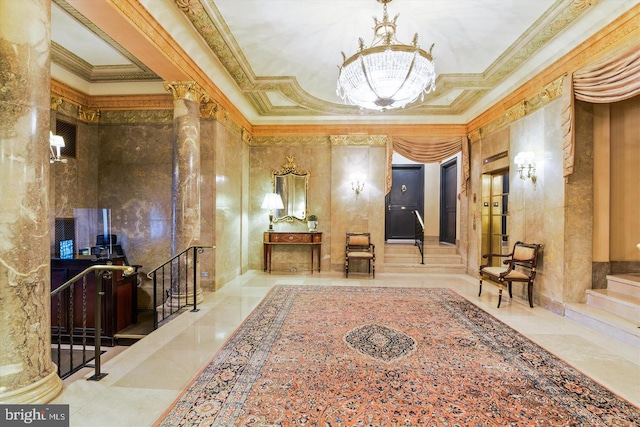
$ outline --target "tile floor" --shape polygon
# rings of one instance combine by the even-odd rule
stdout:
[[[65,382],[65,389],[52,403],[70,405],[70,426],[117,427],[152,426],[274,284],[299,285],[449,287],[621,396],[640,407],[640,350],[538,307],[530,309],[525,299],[516,298],[516,285],[514,285],[514,299],[504,298],[501,309],[497,309],[497,287],[485,285],[481,297],[477,296],[477,279],[464,275],[439,275],[378,274],[374,280],[364,275],[351,274],[347,280],[339,273],[281,275],[250,271],[227,284],[219,291],[205,295],[205,300],[198,313],[186,312],[131,347],[121,347],[110,349],[101,368],[108,375],[99,382],[85,381],[94,371],[86,368]]]

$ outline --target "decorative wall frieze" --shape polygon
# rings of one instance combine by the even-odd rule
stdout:
[[[103,110],[109,109],[110,110],[173,110],[173,97],[169,94],[151,94],[149,95],[122,95],[94,96],[90,97],[88,107]]]
[[[332,145],[347,146],[386,146],[387,142],[387,135],[333,135],[329,137]]]
[[[81,106],[78,109],[77,119],[83,122],[92,124],[96,124],[100,122],[101,111],[98,109],[86,109]]]
[[[62,98],[66,102],[73,104],[77,106],[82,105],[88,107],[89,105],[89,96],[78,91],[54,79],[51,79],[51,93]]]
[[[171,82],[163,82],[163,87],[173,95],[174,100],[183,99],[193,101],[199,104],[209,102],[209,96],[201,86],[194,81],[175,81]]]
[[[52,95],[50,98],[50,106],[51,110],[56,111],[57,111],[60,106],[61,104],[62,106],[63,101],[62,97]]]
[[[540,89],[529,99],[520,101],[508,109],[500,116],[480,128],[474,130],[468,134],[469,140],[473,143],[485,137],[501,130],[508,126],[512,123],[540,109],[550,102],[558,98],[562,95],[562,84],[565,76],[561,76]]]
[[[104,110],[106,111],[101,111],[100,124],[153,124],[173,124],[173,110],[135,110],[131,111],[119,110]]]
[[[252,139],[253,138],[251,134],[247,129],[243,128],[242,129],[241,131],[242,141],[248,145],[251,145]]]
[[[329,137],[325,136],[264,136],[258,137],[254,136],[249,145],[254,146],[326,146],[330,144]]]

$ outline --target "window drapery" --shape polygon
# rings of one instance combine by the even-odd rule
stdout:
[[[446,137],[404,138],[395,136],[388,140],[388,149],[387,185],[386,192],[390,192],[391,186],[392,154],[394,151],[411,160],[422,163],[428,163],[439,162],[462,151],[461,167],[462,171],[461,194],[466,194],[466,188],[469,177],[469,164],[468,141],[466,136]]]
[[[575,147],[574,124],[574,98],[583,101],[593,103],[609,103],[622,101],[640,95],[640,40],[636,38],[630,42],[628,46],[618,50],[589,65],[582,68],[566,78],[563,84],[563,97],[562,118],[564,162],[564,175],[565,179],[573,173]]]

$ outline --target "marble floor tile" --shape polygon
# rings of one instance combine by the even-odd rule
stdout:
[[[450,288],[592,378],[638,406],[640,402],[640,350],[539,307],[531,309],[525,299],[504,297],[500,310],[496,307],[498,293],[496,287],[484,286],[482,296],[478,297],[478,280],[468,275],[442,275],[378,274],[375,279],[365,275],[354,275],[346,280],[341,273],[325,272],[318,274],[269,274],[251,270],[214,293],[207,294],[197,313],[187,311],[130,347],[109,349],[102,368],[108,375],[99,382],[85,380],[94,373],[87,367],[66,381],[64,391],[51,403],[70,404],[70,426],[84,427],[88,425],[109,427],[150,426],[160,417],[274,285],[425,287],[445,287]]]

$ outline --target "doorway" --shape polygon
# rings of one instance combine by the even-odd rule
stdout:
[[[441,169],[440,210],[440,232],[439,241],[448,243],[456,244],[456,227],[457,205],[457,158],[442,164]]]
[[[507,223],[508,219],[509,197],[509,174],[507,170],[482,175],[482,242],[482,253],[494,253],[505,254],[510,252],[509,237]],[[501,260],[497,257],[493,257],[494,266],[499,266]]]
[[[387,209],[385,217],[385,241],[391,239],[414,239],[415,235],[415,223],[413,211],[417,210],[423,218],[424,216],[424,165],[416,164],[408,165],[392,165],[392,186],[390,191],[386,198],[386,203]]]

